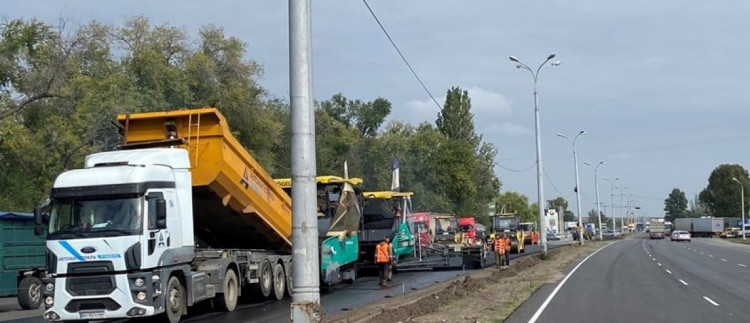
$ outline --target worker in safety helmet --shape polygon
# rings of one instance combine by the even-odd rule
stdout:
[[[387,287],[388,286],[386,281],[388,277],[388,273],[390,261],[389,244],[387,238],[383,238],[380,243],[376,245],[375,256],[375,262],[378,266],[380,271],[380,279],[379,286]]]

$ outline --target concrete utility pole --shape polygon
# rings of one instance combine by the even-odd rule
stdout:
[[[742,223],[741,227],[742,237],[743,240],[746,240],[745,223],[745,215],[744,194],[744,185],[736,178],[734,177],[731,179],[741,185],[741,195]]]
[[[575,190],[577,203],[578,219],[578,235],[579,245],[584,245],[584,229],[582,221],[582,213],[580,199],[580,190],[578,169],[577,156],[575,146],[576,140],[579,136],[587,134],[584,130],[582,130],[572,139],[560,133],[557,134],[557,136],[567,139],[571,143],[573,151],[574,162],[575,170]]]
[[[314,116],[312,88],[311,39],[311,9],[310,0],[289,0],[290,92],[291,114],[291,129],[292,213],[292,233],[293,289],[291,308],[291,322],[320,322],[322,317],[319,289],[319,260],[317,219],[316,210],[316,158]]]
[[[546,237],[547,225],[547,219],[544,211],[545,209],[545,202],[543,196],[543,178],[542,157],[540,129],[540,123],[538,99],[537,82],[539,73],[543,68],[546,63],[553,59],[556,55],[552,52],[539,66],[535,71],[525,64],[521,63],[515,56],[510,56],[509,59],[518,65],[515,66],[519,69],[525,69],[529,71],[533,77],[534,91],[533,93],[534,97],[535,123],[536,145],[537,173],[538,203],[538,216],[540,223],[540,239],[541,253],[543,257],[547,255],[547,241]],[[559,66],[561,62],[557,61],[552,63],[546,67]]]
[[[584,164],[594,168],[595,187],[596,193],[596,203],[597,207],[598,223],[599,229],[598,238],[600,241],[603,240],[602,229],[601,212],[600,207],[599,192],[597,174],[598,167],[606,164],[606,162],[602,161],[595,166],[594,166],[587,162]]]
[[[611,213],[612,223],[612,227],[613,235],[616,229],[616,219],[614,213],[615,213],[614,209],[614,183],[621,178],[618,177],[613,180],[609,180],[611,179],[605,177],[603,179],[610,182],[611,186],[611,196],[610,194],[611,200],[611,209],[612,215]]]

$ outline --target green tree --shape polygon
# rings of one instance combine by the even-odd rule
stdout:
[[[599,222],[599,215],[598,217],[597,212],[594,208],[588,212],[588,223],[595,223],[598,228]],[[606,224],[608,220],[608,219],[602,211],[601,214],[601,220],[602,224]]]
[[[574,213],[568,209],[569,203],[562,197],[558,197],[548,201],[548,208],[558,210],[558,211],[562,210],[563,217],[563,221],[573,221],[576,219]]]
[[[687,217],[698,218],[708,214],[708,210],[706,206],[700,200],[697,193],[693,198],[693,199],[689,201],[689,208],[686,214]]]
[[[357,129],[362,137],[372,137],[376,136],[378,130],[391,111],[391,103],[386,99],[382,98],[378,98],[373,101],[365,102],[358,100],[349,100],[340,93],[334,95],[331,99],[321,102],[318,106],[332,118],[348,127]]]
[[[536,218],[531,211],[529,204],[528,197],[517,192],[511,191],[499,195],[496,200],[496,209],[498,213],[519,213],[522,222],[533,222]]]
[[[446,138],[468,143],[475,147],[480,139],[475,133],[474,127],[473,116],[471,112],[471,101],[466,90],[462,90],[458,87],[453,87],[447,92],[445,104],[438,115],[436,122],[437,127]]]
[[[665,213],[665,221],[674,221],[675,218],[685,217],[687,210],[688,201],[686,197],[684,192],[676,188],[674,188],[665,201],[665,205],[664,209]]]
[[[731,165],[727,164],[723,164],[714,169],[710,175],[708,181],[708,186],[701,191],[699,195],[699,199],[708,209],[710,215],[721,217],[734,217],[741,213],[741,203],[740,194],[741,188],[739,184],[732,179],[735,178],[745,185],[750,182],[747,170],[740,165],[735,164]],[[745,192],[747,198],[748,192]]]

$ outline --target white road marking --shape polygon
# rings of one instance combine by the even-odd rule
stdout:
[[[652,261],[656,261],[656,259],[654,258],[652,258]]]
[[[743,264],[738,264],[738,266],[745,267],[747,267],[747,265]]]
[[[721,258],[722,261],[726,262],[727,260],[728,259]]]
[[[547,298],[540,307],[535,313],[529,321],[531,323],[535,323],[536,321],[557,293],[562,287],[569,278],[576,272],[578,268],[590,258],[594,255],[600,251],[617,242],[612,242],[608,244],[597,250],[585,258],[577,265],[572,269]]]
[[[657,265],[661,267],[663,265],[661,263],[657,263]]]
[[[704,253],[702,252],[699,253],[702,255],[704,255]]]
[[[707,255],[711,258],[713,258],[713,255]]]
[[[703,299],[715,306],[719,306],[720,305],[711,299],[705,296],[703,296]]]
[[[668,274],[672,274],[673,273],[669,270],[665,270]]]
[[[688,283],[681,279],[678,280],[683,284],[683,285],[688,286]]]

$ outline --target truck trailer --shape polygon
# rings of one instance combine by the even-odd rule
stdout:
[[[21,309],[37,309],[42,303],[42,280],[46,274],[45,252],[46,236],[36,236],[33,213],[5,212],[0,212],[0,297],[16,296]]]
[[[38,226],[43,222],[43,214],[49,214],[47,238],[47,278],[43,279],[44,319],[51,321],[63,321],[136,318],[163,314],[169,322],[176,322],[187,313],[187,308],[205,300],[213,300],[215,306],[226,311],[235,310],[239,295],[248,289],[266,298],[281,299],[292,292],[291,273],[292,219],[290,198],[233,136],[224,117],[214,108],[118,115],[124,140],[119,150],[91,154],[86,157],[84,168],[67,171],[57,177],[51,190],[49,205],[34,209]]]

